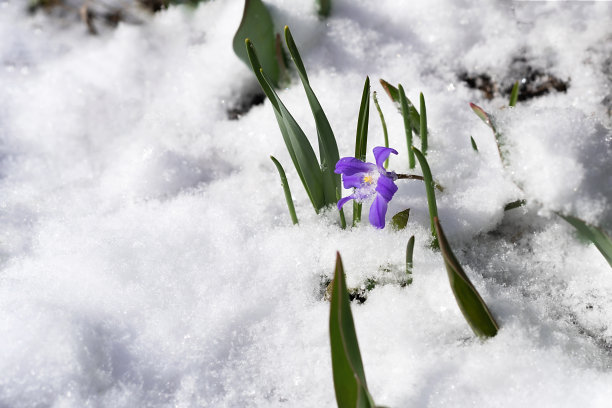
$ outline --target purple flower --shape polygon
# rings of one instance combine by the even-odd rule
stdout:
[[[348,201],[352,199],[361,202],[366,200],[376,195],[370,208],[369,217],[370,223],[377,228],[382,229],[385,225],[385,217],[387,210],[388,203],[399,188],[394,183],[398,176],[393,172],[387,172],[383,165],[384,161],[388,158],[391,153],[398,155],[398,153],[395,149],[378,146],[373,149],[376,164],[364,162],[354,157],[345,157],[340,159],[337,163],[335,169],[335,173],[342,174],[344,188],[354,188],[354,193],[339,200],[337,204],[339,209]]]

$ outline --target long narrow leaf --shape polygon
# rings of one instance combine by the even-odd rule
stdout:
[[[415,167],[415,160],[414,153],[412,150],[413,144],[413,140],[412,135],[413,129],[409,112],[408,100],[407,99],[404,91],[402,85],[399,85],[398,89],[399,93],[399,97],[401,109],[401,113],[403,118],[408,154],[409,168],[412,169]]]
[[[412,279],[413,265],[413,256],[415,240],[415,236],[413,235],[412,235],[409,240],[407,244],[406,253],[406,270],[407,278],[408,282],[406,283],[408,284],[412,283],[413,277]]]
[[[470,136],[471,144],[474,151],[478,152],[478,148],[476,143],[472,136]]]
[[[316,0],[317,10],[318,15],[321,17],[328,17],[330,13],[332,0]]]
[[[366,160],[368,128],[369,118],[370,84],[369,77],[366,77],[363,90],[359,111],[356,135],[355,150],[355,157],[363,161]],[[353,226],[355,226],[361,221],[362,204],[355,201],[353,203]]]
[[[388,134],[386,123],[383,113],[378,102],[376,90],[372,93],[372,97],[376,108],[378,112],[382,127],[383,131],[384,142],[384,146],[388,148],[389,147],[389,143]],[[387,158],[384,163],[384,168],[387,169],[389,164],[389,158]]]
[[[422,154],[427,155],[428,143],[427,118],[425,101],[423,93],[420,93],[420,126],[421,146]]]
[[[432,232],[434,239],[432,246],[437,247],[438,243],[434,221],[434,219],[438,217],[437,209],[437,205],[435,197],[435,183],[432,176],[431,171],[426,159],[423,155],[417,148],[413,147],[414,152],[422,170],[426,192]]]
[[[339,174],[334,173],[335,166],[339,159],[339,154],[336,140],[328,120],[319,102],[310,85],[302,59],[288,27],[285,25],[285,38],[291,56],[296,66],[299,75],[307,96],[311,110],[315,120],[317,130],[322,176],[323,174],[324,192],[326,204],[336,203],[336,191],[340,186],[341,179]]]
[[[390,99],[394,102],[397,107],[399,112],[401,113],[401,106],[399,90],[385,80],[381,79],[379,80],[381,85],[386,92]],[[416,135],[420,135],[420,117],[419,113],[415,107],[410,100],[411,99],[406,98],[408,103],[411,123],[413,124],[413,131]]]
[[[497,130],[494,117],[485,111],[480,107],[470,102],[470,107],[479,118],[488,126],[492,129],[498,149],[499,155],[503,165],[506,166],[508,165],[507,160],[503,152],[503,144],[504,146],[503,138],[500,132]]]
[[[437,217],[435,217],[434,221],[439,241],[441,251],[447,271],[450,285],[459,307],[467,322],[477,336],[486,338],[495,336],[499,329],[497,324],[486,305],[458,262],[450,247]]]
[[[374,408],[375,405],[368,391],[365,375],[349,301],[349,296],[347,288],[340,254],[338,252],[337,256],[331,297],[330,316],[329,322],[332,366],[334,385],[338,408]]]
[[[518,102],[519,82],[520,81],[516,81],[512,89],[509,104],[509,106],[512,107],[516,106],[517,100]]]
[[[295,167],[316,212],[317,212],[325,206],[325,199],[323,191],[323,181],[321,171],[315,154],[307,138],[295,120],[286,108],[274,90],[269,80],[260,65],[253,43],[248,38],[246,41],[246,47],[249,59],[258,80],[262,88],[272,103],[277,121],[287,148]]]
[[[289,185],[288,184],[285,172],[282,166],[274,156],[269,156],[275,165],[278,171],[281,180],[281,184],[283,188],[288,208],[293,224],[298,224],[298,221]]]
[[[274,29],[274,23],[270,14],[266,7],[261,0],[245,0],[245,5],[242,19],[233,39],[233,48],[235,53],[245,64],[249,65],[249,59],[244,46],[245,39],[249,38],[258,45],[259,51],[261,57],[262,65],[266,73],[270,76],[272,84],[277,87],[279,82],[280,72],[277,57],[276,45]]]
[[[369,77],[366,77],[362,94],[358,118],[356,139],[358,143],[356,143],[356,153],[355,157],[363,161],[366,159],[367,143],[369,118],[370,96],[370,82]]]
[[[579,233],[583,237],[593,243],[610,265],[612,268],[612,240],[601,228],[590,225],[578,218],[572,216],[568,216],[556,213],[562,218],[572,225]]]

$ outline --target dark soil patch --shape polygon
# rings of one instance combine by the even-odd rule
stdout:
[[[257,105],[261,105],[265,100],[265,95],[261,92],[257,92],[253,93],[249,93],[244,96],[237,102],[230,106],[227,110],[227,115],[228,119],[233,120],[237,120],[244,115],[249,112],[252,107]]]
[[[543,96],[551,92],[566,92],[570,84],[570,79],[565,80],[561,79],[541,68],[535,67],[528,62],[527,58],[523,57],[517,57],[512,62],[507,75],[503,78],[492,78],[488,73],[471,73],[466,71],[459,73],[458,78],[470,88],[480,90],[486,99],[492,99],[497,95],[506,97],[510,96],[514,83],[519,80],[519,87],[518,100],[523,101]]]

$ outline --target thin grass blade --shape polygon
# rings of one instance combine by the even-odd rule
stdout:
[[[510,210],[524,206],[526,204],[526,200],[522,199],[520,199],[509,203],[504,206],[504,211],[510,211]]]
[[[293,200],[289,186],[287,180],[285,172],[282,166],[274,156],[269,156],[275,165],[278,171],[281,180],[281,184],[283,188],[288,208],[293,224],[298,224],[298,220],[293,202]]]
[[[411,284],[413,280],[412,276],[413,270],[413,256],[415,240],[415,235],[411,236],[407,244],[406,253],[406,266],[407,284]]]
[[[427,198],[430,218],[432,235],[435,238],[431,245],[435,248],[438,248],[438,240],[435,227],[434,220],[438,216],[436,199],[435,198],[435,187],[436,185],[433,179],[430,168],[426,159],[422,153],[417,148],[413,147],[415,155],[421,167],[423,175]]]
[[[291,56],[295,64],[309,102],[310,107],[315,120],[318,136],[319,152],[321,163],[321,168],[323,179],[323,186],[326,204],[337,203],[336,192],[340,187],[341,179],[339,174],[334,173],[335,166],[339,159],[339,153],[337,143],[335,137],[328,120],[317,98],[310,85],[306,71],[302,60],[289,28],[285,25],[285,39]]]
[[[516,106],[517,100],[518,102],[519,82],[520,81],[516,81],[512,89],[509,104],[509,106],[512,107]]]
[[[461,267],[452,251],[439,222],[438,218],[435,216],[434,221],[439,241],[441,251],[448,274],[450,285],[459,307],[466,320],[476,335],[480,337],[487,338],[495,336],[500,329],[485,303]]]
[[[401,109],[401,113],[403,118],[407,146],[408,154],[409,168],[412,169],[415,167],[415,160],[414,153],[412,149],[413,145],[413,140],[412,136],[413,128],[409,112],[408,100],[407,99],[402,85],[399,85],[398,92],[399,90],[399,97]]]
[[[250,65],[249,58],[244,46],[244,42],[247,37],[258,45],[259,53],[264,70],[269,76],[274,87],[279,85],[280,71],[277,56],[274,23],[268,10],[261,0],[245,0],[245,5],[242,19],[233,39],[233,48],[236,55],[248,66]]]
[[[388,134],[386,123],[383,113],[378,102],[376,90],[372,94],[373,100],[379,115],[382,126],[384,139],[384,146],[388,148],[389,147],[389,143]],[[387,169],[389,164],[389,158],[387,158],[384,163],[384,168]]]
[[[318,15],[321,17],[328,17],[330,14],[332,4],[332,0],[316,0],[317,10]]]
[[[473,137],[471,136],[470,135],[471,144],[474,151],[478,152],[478,148],[476,143]]]
[[[503,165],[507,167],[508,163],[507,160],[503,152],[504,151],[503,147],[504,145],[503,138],[500,132],[496,128],[495,121],[492,115],[491,115],[485,111],[480,107],[470,102],[470,106],[474,112],[485,124],[491,128],[494,134],[499,154]]]
[[[363,90],[359,111],[356,135],[355,148],[355,157],[363,161],[366,161],[367,144],[370,100],[370,84],[369,77],[366,77]],[[355,201],[353,203],[353,226],[356,226],[361,220],[362,204]]]
[[[380,81],[381,85],[389,97],[395,104],[401,114],[401,104],[399,90],[381,78]],[[419,113],[414,106],[410,100],[411,99],[406,98],[408,103],[411,122],[413,126],[413,131],[418,137],[420,134],[420,117]]]
[[[338,252],[337,256],[334,277],[332,284],[329,327],[330,332],[331,355],[334,386],[338,408],[353,408],[357,407],[374,408],[375,405],[368,391],[365,375],[350,305],[349,296],[345,279],[341,257]]]
[[[423,93],[420,93],[420,126],[421,148],[423,155],[427,155],[428,141],[427,121],[426,106],[424,97]]]
[[[601,228],[587,224],[587,223],[580,219],[572,216],[568,216],[556,213],[562,218],[572,225],[582,237],[592,242],[610,265],[612,268],[612,240],[609,235],[604,232]]]

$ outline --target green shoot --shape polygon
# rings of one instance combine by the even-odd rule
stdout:
[[[425,156],[427,154],[428,142],[427,119],[426,108],[425,101],[423,93],[420,93],[420,126],[421,148],[422,152]]]
[[[369,77],[366,77],[362,94],[358,118],[355,146],[355,158],[364,161],[366,160],[369,115],[370,85]],[[355,201],[353,203],[353,226],[356,226],[361,220],[362,204]]]
[[[411,236],[407,244],[406,253],[406,266],[407,284],[411,284],[413,280],[412,276],[413,270],[413,256],[415,240],[415,235]]]
[[[298,220],[294,206],[292,197],[289,186],[287,180],[285,172],[282,166],[274,156],[269,156],[275,165],[278,171],[281,180],[281,184],[283,188],[288,208],[293,224],[298,224]]]
[[[478,152],[478,148],[476,143],[473,137],[471,136],[470,135],[471,144],[474,151]]]
[[[317,12],[319,16],[320,17],[325,18],[329,16],[330,14],[332,4],[332,0],[316,0]]]
[[[612,268],[612,239],[601,228],[587,224],[587,223],[580,219],[572,216],[567,216],[557,213],[562,218],[573,226],[581,236],[592,242],[610,265]]]
[[[399,90],[381,78],[380,81],[381,85],[389,97],[396,105],[401,115],[401,106]],[[420,116],[418,112],[410,100],[406,98],[408,104],[410,116],[410,121],[413,127],[412,130],[417,136],[420,135]]]
[[[330,318],[329,323],[333,380],[338,408],[375,408],[374,402],[368,390],[362,361],[350,305],[349,297],[341,258],[339,252],[337,254],[330,305]]]
[[[518,102],[519,82],[520,81],[516,81],[512,89],[509,104],[509,106],[512,107],[516,106],[517,100]]]
[[[399,85],[399,97],[402,115],[404,122],[404,127],[405,131],[408,154],[409,168],[412,169],[415,167],[415,161],[414,154],[412,150],[413,145],[412,136],[412,129],[411,118],[410,118],[408,102],[403,89],[402,85]]]
[[[417,148],[413,147],[414,154],[418,160],[422,170],[426,191],[429,212],[431,224],[431,231],[434,239],[432,243],[432,248],[439,248],[438,240],[434,223],[434,219],[438,217],[437,209],[437,205],[435,197],[435,183],[432,176],[430,168],[425,157]]]
[[[389,146],[388,133],[385,119],[382,111],[379,104],[376,91],[374,91],[372,95],[373,95],[373,100],[379,114],[382,126],[384,138],[384,146],[388,148]],[[384,168],[387,169],[389,164],[389,158],[387,158],[384,163]]]
[[[499,329],[497,324],[483,300],[461,267],[451,249],[437,217],[434,220],[441,251],[447,271],[450,285],[459,307],[466,320],[476,335],[483,338],[487,338],[495,336]]]

